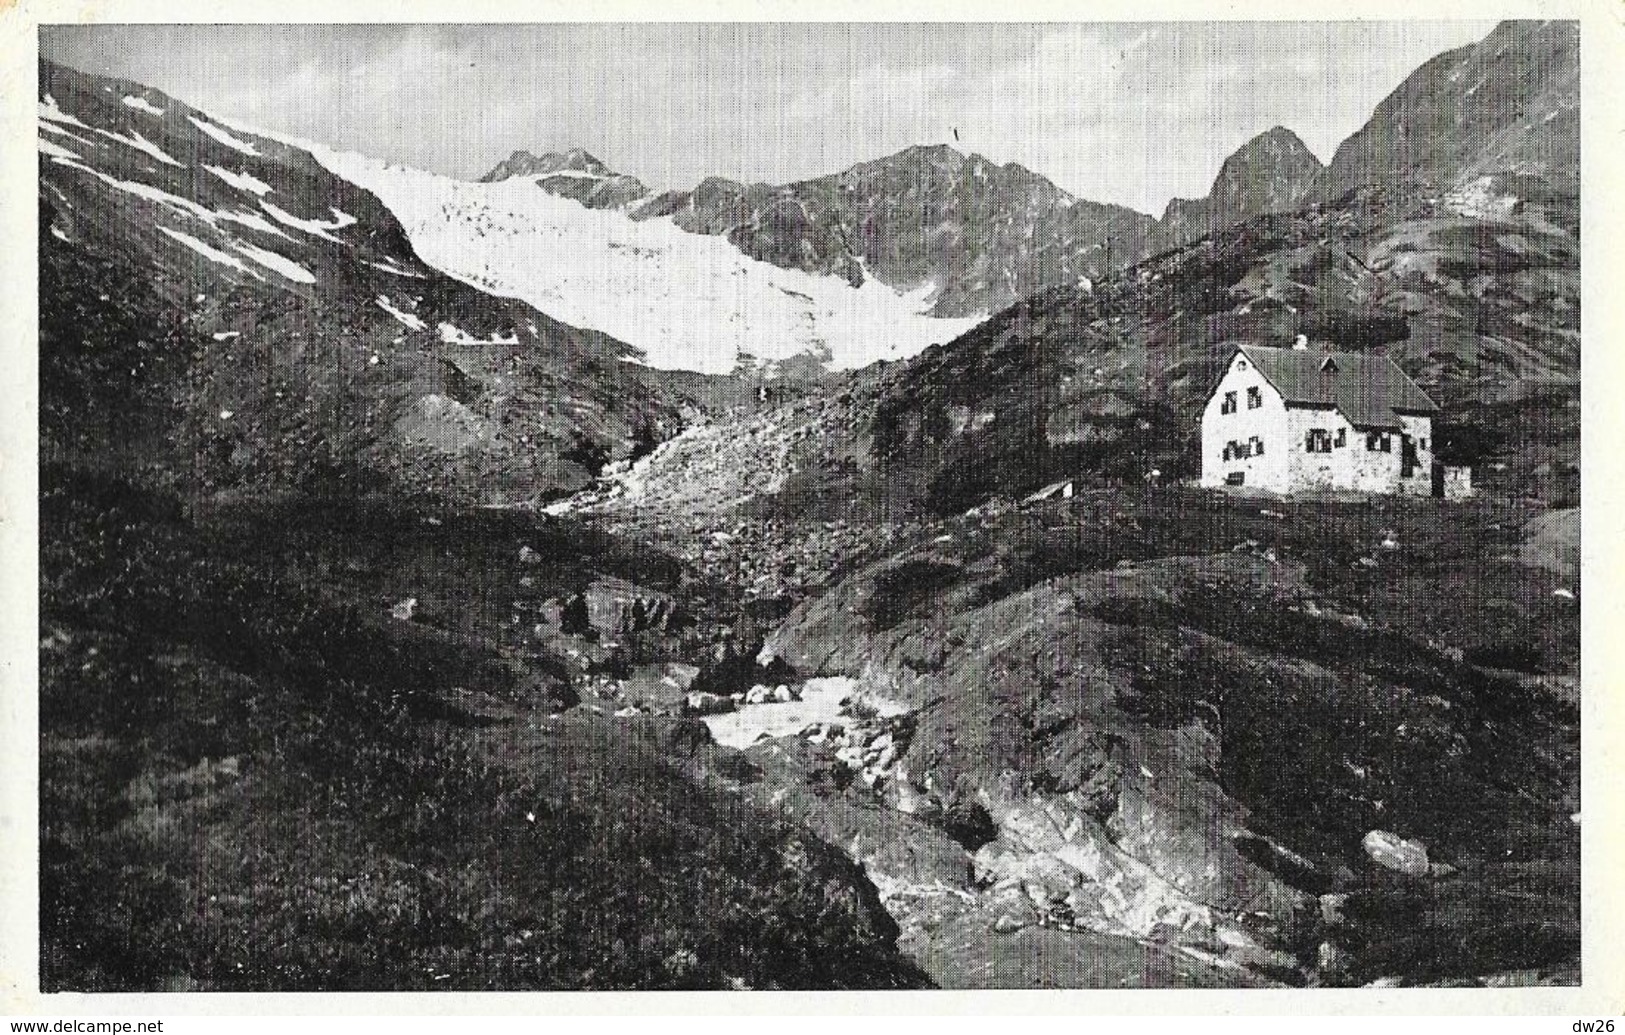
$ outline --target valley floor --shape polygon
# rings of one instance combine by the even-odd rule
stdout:
[[[1500,502],[1264,502],[1170,488],[1100,491],[1024,510],[996,504],[946,519],[839,520],[588,495],[584,514],[558,517],[389,500],[244,500],[192,510],[102,475],[46,470],[42,608],[42,948],[47,988],[1079,987],[1576,981],[1578,976],[1578,520]],[[1400,872],[1368,848],[1373,830],[1424,854],[1423,870]]]

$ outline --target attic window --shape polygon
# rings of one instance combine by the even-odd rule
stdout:
[[[1233,391],[1229,391],[1224,394],[1223,402],[1221,406],[1221,414],[1228,414],[1237,412],[1237,393]]]
[[[1261,408],[1262,404],[1261,391],[1259,387],[1255,386],[1247,388],[1247,405],[1249,409]]]

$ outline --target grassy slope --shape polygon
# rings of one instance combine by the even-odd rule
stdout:
[[[923,980],[895,951],[896,929],[856,870],[834,851],[685,774],[654,738],[588,715],[561,719],[511,656],[472,631],[392,621],[366,595],[354,600],[301,549],[357,532],[295,507],[189,522],[172,500],[106,477],[53,467],[43,471],[41,902],[43,983],[47,989],[159,989],[718,987],[737,979],[753,987],[897,986]],[[424,515],[405,505],[372,512],[364,543],[409,540]],[[513,533],[464,526],[474,554]],[[477,694],[494,724],[459,707],[452,686]]]

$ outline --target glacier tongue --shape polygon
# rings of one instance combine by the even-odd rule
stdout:
[[[949,341],[977,322],[979,318],[941,319],[924,315],[935,289],[931,283],[904,295],[872,279],[855,289],[839,278],[786,269],[745,257],[724,238],[688,233],[664,218],[636,222],[621,210],[593,210],[540,189],[524,178],[494,183],[467,182],[317,146],[311,150],[329,170],[375,193],[405,226],[415,249],[426,262],[487,292],[523,300],[565,323],[601,331],[643,349],[649,366],[724,374],[752,362],[765,366],[807,355],[837,371],[912,356],[934,343]]]

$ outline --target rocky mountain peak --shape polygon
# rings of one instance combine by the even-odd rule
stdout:
[[[1224,161],[1207,197],[1196,200],[1173,198],[1165,210],[1162,229],[1165,242],[1170,246],[1185,243],[1257,215],[1292,209],[1308,195],[1325,168],[1293,131],[1277,125],[1247,141]]]
[[[601,161],[583,148],[573,147],[564,152],[548,152],[538,156],[524,149],[515,150],[510,156],[480,178],[480,182],[495,182],[521,176],[537,176],[555,173],[581,173],[597,176],[613,176],[618,175]]]

